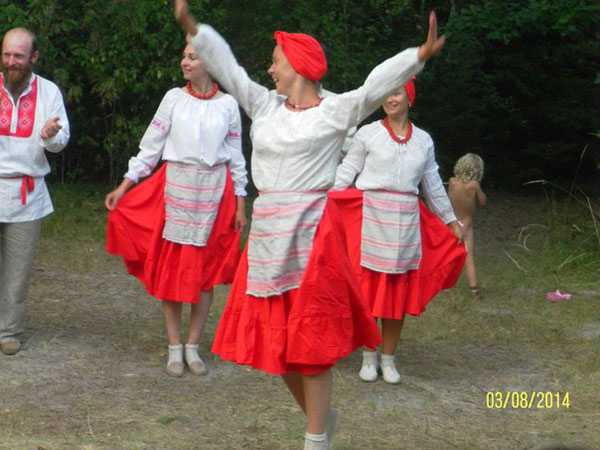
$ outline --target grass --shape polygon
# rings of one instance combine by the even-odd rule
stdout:
[[[476,264],[485,299],[471,300],[464,278],[453,290],[434,299],[420,318],[407,317],[397,360],[404,380],[398,387],[379,382],[368,384],[356,380],[361,357],[357,352],[334,367],[334,403],[343,410],[342,427],[335,441],[336,449],[480,449],[533,448],[543,442],[593,449],[600,438],[596,425],[600,412],[597,393],[600,386],[600,299],[599,252],[594,240],[594,226],[585,208],[565,207],[562,199],[550,196],[530,197],[491,192],[489,208],[478,212],[476,227]],[[26,349],[14,358],[0,358],[0,449],[300,449],[305,420],[278,378],[221,361],[207,353],[227,297],[228,287],[218,287],[201,348],[211,368],[210,376],[172,380],[162,373],[166,350],[160,303],[146,295],[139,282],[126,274],[119,259],[104,253],[105,212],[102,199],[108,189],[91,186],[55,186],[52,191],[57,213],[45,221],[30,297],[29,322],[31,337]],[[571,407],[555,409],[487,409],[485,395],[489,392],[569,392]],[[553,304],[544,299],[545,292],[559,288],[574,294],[573,301]]]
[[[107,211],[104,205],[104,197],[110,191],[110,187],[99,185],[53,185],[51,189],[51,193],[56,212],[43,222],[43,231],[45,239],[58,241],[62,243],[68,242],[77,243],[97,243],[104,234],[107,215]]]

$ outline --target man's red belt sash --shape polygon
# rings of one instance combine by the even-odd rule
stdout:
[[[31,193],[35,187],[35,182],[33,177],[26,175],[10,177],[2,177],[9,179],[22,179],[21,190],[21,204],[24,205],[26,204],[27,193]]]

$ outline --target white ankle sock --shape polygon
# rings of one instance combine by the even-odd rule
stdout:
[[[191,363],[197,361],[202,361],[200,357],[199,356],[198,351],[199,345],[185,344],[185,356],[186,362]]]
[[[320,434],[315,434],[307,432],[305,434],[305,438],[316,442],[322,442],[326,441],[327,438],[326,433]]]
[[[304,450],[328,450],[328,442],[326,433],[320,434],[314,434],[306,432],[305,435],[305,443]]]
[[[377,353],[376,351],[363,351],[362,354],[363,358],[361,368],[359,372],[359,378],[363,381],[367,382],[371,382],[376,381],[378,377],[377,368],[378,368]]]
[[[169,357],[168,364],[175,363],[182,363],[183,361],[183,347],[182,343],[177,345],[169,345]]]
[[[185,344],[185,360],[192,374],[197,375],[205,375],[208,373],[208,369],[206,365],[199,355],[198,350],[199,346],[196,344]]]

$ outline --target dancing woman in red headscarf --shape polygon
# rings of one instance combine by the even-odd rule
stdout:
[[[380,367],[384,381],[393,384],[400,383],[401,377],[396,368],[394,356],[399,340],[405,314],[420,315],[428,302],[442,289],[453,286],[460,274],[466,254],[462,241],[464,232],[456,217],[441,180],[435,159],[433,142],[428,133],[414,125],[408,118],[408,110],[415,104],[416,94],[413,79],[399,88],[382,103],[386,118],[363,126],[354,136],[351,147],[337,170],[334,190],[347,188],[354,180],[357,188],[329,194],[340,208],[348,237],[349,252],[363,292],[374,317],[381,319],[383,340],[380,365],[375,350],[369,349],[363,352],[363,361],[359,376],[362,381],[376,381]],[[419,184],[434,215],[418,200]]]
[[[425,61],[440,50],[444,41],[437,38],[435,16],[431,15],[428,41],[420,47],[404,51],[379,65],[360,88],[337,96],[319,98],[318,82],[326,73],[327,63],[321,46],[309,35],[275,32],[276,43],[269,72],[277,88],[272,91],[252,81],[236,61],[228,45],[218,33],[208,25],[198,25],[190,14],[185,0],[175,0],[175,16],[192,37],[191,42],[211,73],[238,101],[252,120],[252,177],[261,194],[254,202],[250,234],[213,345],[213,350],[225,359],[280,375],[307,417],[305,449],[330,449],[331,438],[337,422],[337,411],[330,408],[332,380],[331,366],[360,346],[375,348],[380,342],[380,335],[360,292],[347,253],[341,220],[334,204],[328,200],[327,192],[333,185],[341,148],[348,129],[356,125],[378,108],[382,101],[421,69]]]

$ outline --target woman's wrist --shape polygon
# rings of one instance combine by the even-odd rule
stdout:
[[[196,35],[197,33],[197,21],[190,15],[189,15],[182,19],[182,25],[188,34],[192,37]]]
[[[184,30],[192,36],[195,36],[197,32],[197,22],[193,15],[189,12],[189,8],[187,2],[183,0],[176,0],[174,8],[175,14],[176,19]]]

